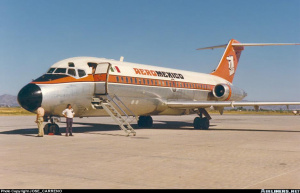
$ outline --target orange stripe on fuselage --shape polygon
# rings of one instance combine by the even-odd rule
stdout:
[[[165,87],[172,87],[188,89],[208,90],[212,90],[214,87],[214,85],[203,84],[199,83],[193,83],[189,82],[165,80],[144,78],[114,75],[109,75],[108,82],[111,83],[119,83],[123,84],[140,85],[150,86]],[[98,74],[94,75],[90,74],[88,76],[83,78],[77,79],[75,78],[70,76],[57,79],[48,81],[34,81],[31,83],[40,84],[58,84],[63,83],[96,82],[105,82],[107,77],[107,74]]]
[[[83,82],[94,82],[94,80],[93,75],[87,75],[89,76],[78,79],[75,78],[70,76],[56,79],[55,80],[45,81],[32,81],[32,83],[39,84],[51,84],[66,83]]]

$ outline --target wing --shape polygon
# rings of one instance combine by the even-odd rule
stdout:
[[[171,102],[167,102],[167,106],[171,108],[189,109],[196,108],[205,108],[214,107],[218,108],[223,107],[231,107],[233,108],[237,106],[239,107],[248,106],[252,106],[256,109],[258,109],[259,106],[267,106],[286,105],[286,106],[293,105],[300,105],[300,102],[258,102],[238,101],[239,102],[231,101],[169,101]]]

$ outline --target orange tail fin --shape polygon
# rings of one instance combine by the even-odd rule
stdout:
[[[228,44],[209,47],[202,48],[196,49],[199,50],[211,49],[220,48],[225,48],[226,46],[226,49],[217,68],[210,74],[223,78],[232,83],[237,67],[241,53],[244,49],[244,46],[277,46],[296,45],[300,45],[300,43],[241,43],[236,40],[232,39],[233,40],[230,40]]]
[[[228,81],[232,83],[238,64],[241,53],[244,49],[244,47],[242,46],[234,46],[231,44],[237,44],[241,43],[236,40],[232,39],[233,40],[230,40],[222,57],[217,68],[210,74],[223,78]]]

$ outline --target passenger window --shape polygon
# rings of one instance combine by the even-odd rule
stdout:
[[[55,68],[50,68],[47,73],[53,73],[55,70]]]
[[[79,77],[83,77],[86,76],[86,72],[83,70],[78,69],[78,75]]]
[[[76,72],[75,69],[68,69],[68,73],[67,74],[72,76],[76,76]]]
[[[65,74],[66,72],[66,68],[57,68],[55,72],[53,73],[61,73]]]

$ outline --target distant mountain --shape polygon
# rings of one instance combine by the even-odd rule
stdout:
[[[19,106],[18,102],[17,101],[17,96],[10,95],[6,94],[2,95],[0,95],[0,106]]]

